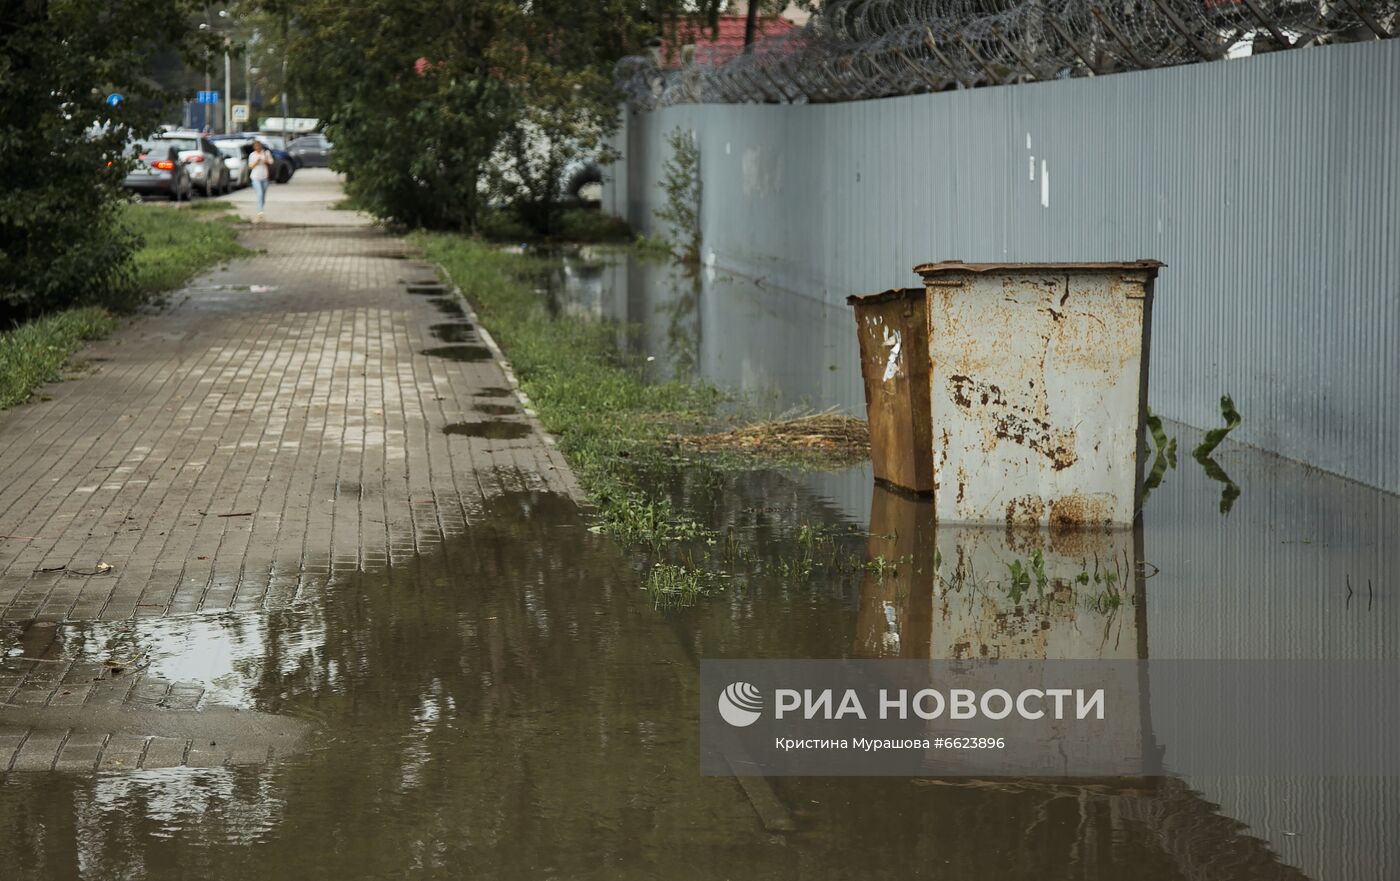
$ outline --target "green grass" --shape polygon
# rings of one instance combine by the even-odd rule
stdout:
[[[483,325],[498,339],[546,428],[558,437],[560,445],[600,512],[600,528],[627,541],[653,543],[704,537],[704,529],[645,488],[646,477],[671,464],[675,455],[666,438],[677,431],[710,420],[724,395],[709,385],[678,382],[651,383],[620,354],[615,342],[616,325],[568,318],[549,319],[531,277],[546,268],[538,258],[505,253],[463,236],[418,232],[413,238],[429,258],[442,264],[473,304]]]
[[[60,377],[64,363],[86,341],[103,337],[117,325],[114,314],[131,310],[161,292],[178,287],[208,267],[248,252],[236,243],[236,231],[227,218],[212,213],[228,209],[212,207],[226,203],[205,202],[187,210],[134,204],[123,207],[123,224],[141,237],[142,244],[133,255],[130,282],[106,294],[99,302],[40,317],[0,334],[0,410],[27,400],[37,386]],[[198,219],[190,218],[189,210],[200,211]]]
[[[196,221],[186,215],[188,211],[159,206],[131,205],[125,208],[123,220],[126,226],[141,237],[142,244],[132,257],[133,279],[130,291],[115,292],[111,300],[103,304],[118,310],[128,310],[158,293],[176,288],[212,265],[250,252],[237,243],[233,218],[225,216],[202,216]],[[206,215],[219,209],[203,208],[201,213]],[[201,206],[226,203],[197,203]]]
[[[115,319],[102,307],[80,307],[33,320],[13,330],[0,335],[0,409],[11,407],[26,400],[34,388],[57,377],[70,355],[86,341],[102,337],[115,327]]]
[[[682,607],[692,605],[699,596],[709,592],[715,587],[716,577],[708,571],[692,566],[657,561],[647,573],[643,585],[658,606],[667,607]]]

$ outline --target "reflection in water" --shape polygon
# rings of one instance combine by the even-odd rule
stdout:
[[[697,777],[695,666],[697,656],[839,656],[865,629],[869,570],[802,582],[779,573],[802,524],[888,555],[948,554],[917,510],[888,497],[881,504],[890,539],[844,531],[840,515],[784,476],[767,472],[675,486],[740,535],[748,549],[731,589],[691,609],[658,615],[641,589],[638,564],[588,527],[567,499],[523,492],[496,498],[465,535],[391,570],[348,574],[282,612],[169,620],[122,635],[121,651],[148,652],[172,678],[207,678],[248,708],[316,721],[311,750],[269,765],[90,776],[13,774],[0,788],[0,861],[27,876],[268,878],[489,877],[1117,878],[1125,871],[1146,880],[1202,877],[1193,859],[1209,855],[1212,878],[1296,878],[1265,847],[1176,783],[1155,791],[971,781],[783,779],[772,790],[799,823],[779,844],[763,827],[734,779]],[[911,581],[873,588],[894,610],[901,643],[926,652],[941,621],[929,615],[928,580],[911,568]],[[88,654],[111,642],[96,629],[70,635],[70,650]]]
[[[876,484],[871,503],[868,571],[862,582],[854,656],[953,659],[1135,659],[1146,658],[1144,586],[1140,550],[1141,532],[935,525],[932,501]]]

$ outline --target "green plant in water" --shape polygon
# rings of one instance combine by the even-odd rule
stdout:
[[[1192,456],[1204,469],[1209,478],[1223,484],[1219,508],[1221,514],[1228,514],[1234,503],[1241,493],[1239,486],[1231,479],[1226,471],[1212,458],[1211,454],[1227,435],[1241,423],[1242,419],[1229,395],[1223,395],[1220,402],[1222,416],[1226,422],[1226,426],[1208,431],[1203,440],[1193,451]]]
[[[677,127],[668,134],[666,140],[671,149],[671,156],[663,165],[663,178],[660,185],[666,196],[665,206],[655,212],[658,218],[668,223],[671,229],[670,250],[679,261],[692,264],[699,263],[701,248],[701,223],[702,183],[700,173],[700,150],[694,134]]]
[[[700,540],[709,537],[709,530],[697,522],[676,512],[670,500],[665,498],[650,498],[636,493],[610,497],[602,506],[598,517],[597,530],[614,536],[624,543],[642,543],[654,546],[670,541]]]
[[[1155,449],[1154,461],[1143,487],[1143,502],[1160,485],[1168,468],[1176,468],[1177,439],[1166,436],[1160,417],[1148,410],[1145,422],[1153,441]]]
[[[692,605],[698,597],[710,591],[716,583],[715,577],[707,571],[697,567],[673,563],[656,562],[648,572],[643,585],[658,606],[677,607]]]
[[[881,555],[877,555],[865,564],[865,569],[875,574],[878,580],[882,581],[889,577],[897,576],[899,564],[903,560],[892,560]]]
[[[1242,418],[1229,395],[1223,395],[1220,400],[1220,407],[1222,415],[1226,422],[1225,426],[1211,430],[1206,433],[1202,442],[1193,451],[1193,457],[1199,461],[1204,458],[1209,456],[1228,434],[1241,424]]]

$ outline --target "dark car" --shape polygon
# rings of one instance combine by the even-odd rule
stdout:
[[[287,149],[284,140],[277,136],[254,133],[230,133],[214,136],[210,139],[217,143],[228,141],[243,142],[255,139],[262,143],[273,154],[274,162],[270,179],[278,183],[288,183],[298,165]]]
[[[124,189],[143,195],[160,195],[175,201],[188,200],[193,192],[193,183],[186,164],[182,162],[176,145],[156,139],[130,142],[124,149],[123,155],[134,161],[123,182]]]
[[[312,134],[296,138],[288,145],[288,151],[299,164],[305,167],[328,167],[332,145],[324,135]]]

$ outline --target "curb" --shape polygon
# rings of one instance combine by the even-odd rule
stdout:
[[[558,452],[558,439],[544,427],[528,396],[523,390],[511,365],[500,346],[481,322],[472,304],[441,263],[436,261],[430,261],[440,277],[450,289],[453,295],[464,307],[465,315],[492,355],[493,359],[501,369],[513,394],[520,404],[527,423],[541,436],[546,446]],[[575,500],[581,507],[592,508],[592,502],[582,488],[571,466],[565,461],[562,466],[568,469],[569,482],[572,486]]]

